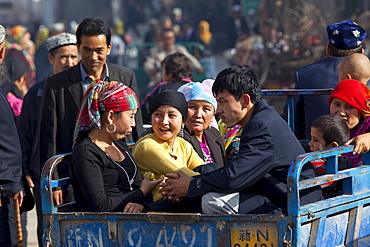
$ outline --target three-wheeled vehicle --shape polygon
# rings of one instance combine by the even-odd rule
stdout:
[[[161,246],[210,246],[253,247],[282,247],[289,246],[300,247],[313,246],[324,247],[341,246],[366,247],[370,246],[370,153],[363,155],[364,166],[338,171],[338,155],[354,151],[352,145],[299,155],[291,164],[288,175],[288,215],[258,215],[254,214],[232,215],[220,215],[153,213],[142,214],[73,212],[74,202],[58,206],[54,205],[52,194],[53,188],[70,184],[69,178],[53,180],[52,175],[58,164],[69,162],[70,154],[65,154],[54,156],[47,161],[42,171],[41,187],[44,221],[44,246]],[[333,181],[338,181],[342,183],[343,191],[342,195],[301,206],[299,196],[301,190],[327,183]],[[307,180],[300,181],[300,174],[303,166],[308,162],[323,158],[327,160],[327,174]],[[267,90],[266,95],[276,94]],[[302,94],[310,94],[309,90]]]

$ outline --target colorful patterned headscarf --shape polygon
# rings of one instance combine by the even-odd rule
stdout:
[[[134,91],[127,86],[119,82],[115,81],[110,82],[106,81],[97,80],[92,82],[87,89],[82,100],[78,114],[74,134],[74,139],[75,141],[80,131],[86,131],[90,130],[94,127],[101,130],[101,112],[106,112],[111,110],[114,112],[119,112],[132,110],[139,108],[139,101]]]
[[[20,25],[18,25],[9,29],[9,34],[11,38],[13,38],[16,43],[21,44],[21,42],[22,38],[27,31],[27,30],[24,26]]]

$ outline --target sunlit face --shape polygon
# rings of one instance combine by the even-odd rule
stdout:
[[[318,131],[315,127],[311,127],[311,139],[309,143],[308,144],[310,148],[311,153],[312,152],[321,150],[326,149],[326,141],[325,141],[322,133]]]
[[[224,90],[218,94],[216,98],[217,102],[217,107],[216,114],[219,114],[220,119],[226,124],[228,128],[230,128],[234,126],[240,122],[243,118],[245,116],[245,112],[243,112],[243,108],[240,99],[238,102],[233,95],[228,92],[229,91]]]
[[[102,73],[107,56],[110,54],[111,44],[107,45],[106,40],[106,36],[102,34],[93,36],[89,36],[81,35],[81,44],[78,44],[78,49],[81,55],[81,60],[84,68],[86,72],[89,76],[94,75],[98,73]],[[96,79],[101,79],[99,78],[93,78]]]
[[[132,130],[135,126],[135,115],[137,111],[137,108],[133,110],[125,111],[121,112],[115,116],[113,123],[115,124],[117,129],[114,133],[112,133],[114,141],[115,140],[119,140],[124,138],[128,135],[132,133]]]
[[[330,114],[335,114],[339,115],[346,121],[347,125],[350,130],[352,129],[359,124],[362,118],[362,115],[359,110],[358,110],[349,104],[342,100],[337,98],[334,98],[331,103],[330,106]]]
[[[152,113],[151,118],[152,127],[155,134],[162,140],[167,143],[171,146],[174,144],[176,138],[180,131],[183,124],[182,118],[182,114],[174,107],[169,105],[161,105],[157,110]]]
[[[78,63],[78,50],[76,45],[66,45],[68,46],[63,46],[56,49],[55,53],[53,55],[49,54],[48,57],[50,62],[53,66],[54,70],[53,73],[56,74],[64,70],[74,66]]]
[[[172,31],[167,31],[162,34],[162,38],[163,46],[164,50],[169,50],[175,43],[176,38],[175,37],[175,33]]]
[[[204,130],[208,128],[211,122],[215,112],[214,113],[214,108],[212,104],[208,102],[200,100],[190,100],[192,101],[188,101],[188,116],[186,122],[186,124],[189,130],[190,130],[196,135],[203,132]]]

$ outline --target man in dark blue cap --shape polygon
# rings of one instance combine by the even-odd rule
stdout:
[[[320,89],[333,88],[337,85],[339,77],[337,69],[338,65],[343,58],[354,53],[364,53],[363,42],[367,34],[365,30],[352,20],[347,20],[327,26],[328,41],[329,40],[326,50],[328,57],[312,64],[299,68],[295,72],[294,78],[296,82],[295,89]],[[303,140],[310,139],[310,127],[313,121],[320,116],[329,113],[328,95],[322,95],[318,96],[295,96],[295,106],[294,133],[299,140]],[[284,116],[287,120],[287,105],[284,110]]]

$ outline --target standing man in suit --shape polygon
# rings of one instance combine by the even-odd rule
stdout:
[[[53,155],[71,152],[72,148],[74,127],[79,106],[84,93],[91,81],[95,80],[118,81],[123,83],[133,89],[138,95],[137,81],[133,71],[127,68],[106,62],[107,57],[110,53],[111,47],[111,34],[110,29],[106,21],[100,17],[86,18],[79,24],[76,33],[78,50],[81,56],[81,61],[75,66],[57,74],[49,78],[46,82],[44,89],[41,109],[40,130],[40,164],[42,165]],[[141,111],[139,110],[135,117],[136,125],[131,136],[125,138],[127,142],[136,141],[139,136],[142,132],[142,122]],[[57,170],[60,177],[68,176],[68,169]],[[61,197],[56,203],[62,203]]]
[[[47,78],[46,78],[32,86],[24,98],[21,114],[18,119],[19,133],[23,154],[22,163],[28,184],[32,188],[36,204],[37,216],[38,223],[37,228],[37,234],[40,247],[42,244],[42,218],[42,214],[40,186],[40,155],[38,126],[39,122],[42,99],[44,85]],[[74,66],[78,63],[78,57],[77,40],[75,35],[68,33],[61,33],[48,38],[46,41],[46,46],[49,53],[47,57],[54,70],[49,74],[48,78],[62,71]]]
[[[0,246],[17,246],[17,237],[16,233],[14,208],[13,204],[15,200],[18,200],[21,206],[23,199],[23,188],[21,180],[22,174],[22,154],[17,129],[13,112],[10,107],[8,102],[5,97],[1,88],[0,89],[0,234]],[[5,80],[6,66],[3,62],[5,55],[5,51],[4,42],[5,44],[6,31],[4,27],[0,24],[0,81],[3,82]]]
[[[327,33],[329,42],[326,48],[326,52],[328,57],[317,62],[297,69],[294,76],[294,80],[296,81],[295,89],[319,89],[334,88],[338,83],[339,76],[338,73],[338,65],[342,60],[345,57],[351,54],[358,53],[364,54],[364,50],[362,44],[367,34],[365,30],[352,20],[348,20],[337,23],[327,26]],[[295,102],[295,117],[294,125],[295,129],[294,133],[299,140],[310,140],[310,130],[312,123],[316,118],[329,113],[329,108],[328,101],[329,95],[321,95],[319,96],[298,96],[294,98]],[[287,105],[284,110],[284,116],[287,120]]]

